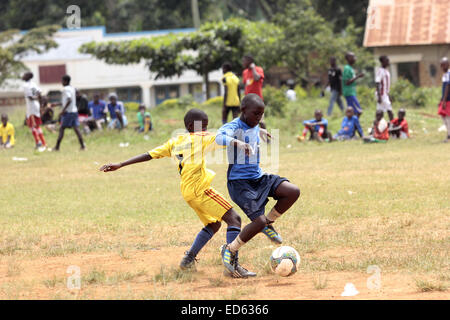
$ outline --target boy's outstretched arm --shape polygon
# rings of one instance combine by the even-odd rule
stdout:
[[[148,153],[144,153],[146,154],[139,155],[127,160],[123,162],[112,164],[113,163],[107,164],[102,166],[99,170],[105,172],[114,171],[126,166],[137,163],[148,161],[152,159],[152,158]]]

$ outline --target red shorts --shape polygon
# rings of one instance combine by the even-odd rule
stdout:
[[[41,118],[35,115],[32,115],[28,117],[26,121],[27,121],[27,124],[29,128],[30,128],[34,127],[32,126],[32,122],[31,118],[35,119],[34,120],[35,126],[37,127],[41,125],[42,123],[42,122]]]
[[[450,101],[441,101],[439,105],[438,114],[442,116],[450,116]],[[446,103],[445,108],[444,110],[443,105],[443,104]]]

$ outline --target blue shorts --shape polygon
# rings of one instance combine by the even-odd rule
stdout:
[[[348,107],[352,107],[355,113],[355,115],[358,115],[362,113],[362,109],[356,96],[347,96],[345,97],[347,104]]]
[[[248,217],[252,221],[265,213],[265,206],[269,200],[268,196],[278,200],[275,196],[275,191],[282,182],[290,180],[277,175],[267,174],[263,174],[260,178],[251,180],[250,179],[228,180],[227,184],[230,197],[244,212]]]
[[[78,113],[72,112],[64,113],[61,117],[61,127],[66,128],[70,128],[77,127],[79,126]]]

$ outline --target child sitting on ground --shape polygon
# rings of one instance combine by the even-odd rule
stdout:
[[[314,114],[315,118],[313,119],[303,121],[304,129],[302,135],[297,137],[300,142],[304,141],[308,132],[310,132],[310,140],[316,140],[321,142],[325,139],[328,140],[332,140],[331,134],[327,131],[328,121],[323,118],[323,114],[321,110],[316,110]]]
[[[405,118],[406,113],[405,109],[399,109],[398,114],[398,118],[393,119],[390,123],[392,125],[389,129],[389,133],[391,137],[396,138],[402,139],[406,139],[410,137],[409,132],[408,123]]]
[[[333,138],[333,139],[342,141],[343,140],[347,140],[351,139],[356,138],[355,134],[356,130],[361,138],[363,137],[363,131],[360,124],[358,117],[354,115],[354,111],[352,107],[348,107],[345,112],[346,116],[347,117],[344,117],[342,121],[341,128],[338,132]]]
[[[9,122],[8,121],[8,117],[6,114],[2,114],[1,116],[0,133],[0,148],[4,148],[8,149],[14,146],[15,142],[15,133],[13,125]]]
[[[381,142],[386,143],[389,138],[389,131],[388,124],[384,118],[384,112],[381,110],[377,110],[376,113],[376,118],[374,121],[370,136],[364,138],[364,142],[369,143],[377,143]]]
[[[146,109],[145,105],[140,105],[139,107],[139,111],[137,114],[137,118],[139,126],[135,129],[141,132],[147,133],[147,132],[152,130],[152,125],[151,116],[150,112],[146,111]]]

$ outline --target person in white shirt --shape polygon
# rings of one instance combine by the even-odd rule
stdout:
[[[43,132],[40,126],[42,123],[40,111],[41,90],[39,88],[31,79],[33,78],[33,72],[27,72],[21,77],[24,82],[23,88],[24,92],[24,96],[26,103],[26,122],[31,131],[34,138],[36,144],[36,148],[40,151],[45,150],[46,146],[46,142],[44,137]]]
[[[375,78],[376,88],[377,109],[388,113],[389,119],[391,122],[393,119],[393,115],[392,106],[389,94],[390,88],[390,81],[391,83],[390,73],[388,69],[389,65],[389,58],[384,55],[379,57],[379,60],[382,66],[376,70]]]
[[[296,93],[294,89],[294,85],[291,84],[289,88],[286,92],[286,96],[289,101],[296,101],[297,99]]]
[[[81,133],[79,129],[78,110],[76,104],[76,90],[70,84],[71,79],[69,75],[62,76],[62,84],[64,87],[62,93],[62,102],[57,104],[51,104],[54,105],[62,105],[61,118],[61,125],[57,142],[54,150],[59,152],[60,144],[64,136],[64,130],[67,128],[73,128],[78,138],[82,151],[85,147]]]

